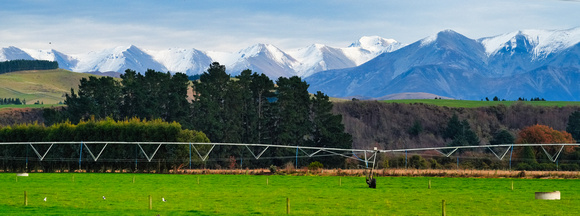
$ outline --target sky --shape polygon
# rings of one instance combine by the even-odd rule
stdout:
[[[284,50],[298,49],[316,43],[337,47],[346,47],[363,36],[378,36],[394,39],[403,43],[412,43],[446,29],[450,29],[474,39],[527,29],[568,29],[580,26],[580,0],[400,0],[396,1],[384,0],[217,0],[181,0],[169,1],[147,0],[101,0],[97,1],[41,0],[0,1],[0,47],[13,46],[32,49],[53,49],[69,54],[80,54],[120,46],[135,45],[143,49],[158,50],[173,48],[193,48],[206,51],[234,52],[258,43],[272,44]]]

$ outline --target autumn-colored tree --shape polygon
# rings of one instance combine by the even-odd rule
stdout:
[[[561,143],[576,143],[575,139],[573,138],[571,134],[565,131],[561,131],[555,130],[549,126],[536,124],[537,125],[530,126],[523,129],[518,133],[518,138],[515,143],[524,144],[540,144]]]
[[[561,131],[555,130],[549,126],[536,124],[525,128],[520,131],[517,138],[516,143],[521,144],[543,144],[572,143],[576,143],[575,139],[573,138],[571,134],[565,131]],[[530,152],[526,152],[525,150],[531,151],[530,150],[534,151],[533,155],[536,155],[536,157],[540,157],[543,153],[536,147],[532,148],[527,146],[524,150],[519,153],[521,159],[530,160],[534,158],[529,158]],[[549,152],[554,152],[558,151],[559,147],[555,146],[543,146]],[[574,146],[565,146],[564,151],[569,153],[574,151]]]

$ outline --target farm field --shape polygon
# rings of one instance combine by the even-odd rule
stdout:
[[[57,104],[65,100],[64,93],[70,93],[71,87],[78,91],[78,86],[82,77],[95,76],[90,74],[73,72],[62,69],[56,69],[54,70],[42,70],[22,71],[0,74],[0,98],[16,98],[25,99],[28,104],[32,104],[37,101],[42,102],[45,104]],[[19,106],[10,106],[13,107],[21,107]]]
[[[407,99],[403,100],[385,100],[380,102],[391,103],[405,103],[409,104],[416,103],[431,104],[439,106],[470,108],[483,107],[494,106],[502,104],[506,106],[510,106],[519,103],[525,104],[527,105],[556,107],[569,106],[580,106],[580,101],[486,101],[464,100],[451,100],[441,99],[443,100],[435,99]]]
[[[256,175],[183,175],[143,174],[31,173],[29,177],[18,177],[13,173],[1,173],[0,210],[1,214],[20,215],[56,214],[61,215],[241,215],[259,214],[264,215],[279,215],[286,214],[286,198],[290,199],[290,214],[297,215],[441,215],[441,202],[446,199],[446,214],[451,215],[576,215],[580,210],[580,191],[577,180],[553,179],[510,179],[411,177],[377,177],[377,189],[368,189],[363,177]],[[534,200],[534,192],[560,190],[562,200]],[[28,206],[24,207],[24,190],[28,195]],[[149,210],[149,195],[152,195],[152,210]],[[427,188],[431,179],[432,189]],[[514,190],[510,189],[513,180]],[[161,202],[164,197],[168,202]]]

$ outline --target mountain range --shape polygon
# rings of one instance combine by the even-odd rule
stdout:
[[[549,100],[580,100],[580,27],[566,30],[531,30],[519,31],[497,36],[478,39],[471,39],[451,30],[445,30],[394,51],[382,54],[358,67],[321,71],[305,79],[310,85],[310,91],[321,91],[331,96],[340,97],[378,98],[387,95],[409,92],[424,92],[457,99],[479,100],[486,97],[497,97],[509,100],[540,97]]]
[[[257,44],[233,53],[205,51],[194,49],[175,48],[164,50],[144,50],[133,45],[126,47],[118,47],[76,55],[68,55],[55,50],[39,50],[10,47],[0,49],[0,61],[19,59],[37,59],[58,61],[61,68],[79,72],[122,72],[128,68],[141,72],[151,68],[158,71],[182,72],[192,75],[201,73],[206,70],[210,63],[216,61],[226,66],[228,73],[235,75],[246,69],[265,74],[274,80],[280,77],[300,76],[309,83],[311,92],[321,91],[333,97],[352,98],[384,98],[389,95],[425,95],[447,98],[477,100],[487,97],[497,96],[503,99],[514,100],[520,97],[526,98],[539,97],[549,100],[580,100],[580,27],[563,30],[524,30],[491,37],[472,39],[452,30],[444,30],[408,45],[376,36],[361,38],[347,47],[338,48],[316,43],[297,50],[284,51],[271,44]]]
[[[383,53],[393,51],[405,45],[391,39],[386,39],[376,36],[369,37],[365,36],[345,48],[337,48],[319,44],[314,44],[305,48],[290,51],[286,52],[270,44],[256,44],[234,53],[216,52],[208,52],[195,49],[173,48],[165,50],[145,50],[133,45],[116,47],[99,51],[93,51],[84,54],[68,55],[52,49],[48,50],[22,49],[13,46],[0,49],[0,61],[23,59],[33,60],[31,59],[57,61],[60,68],[78,72],[118,72],[122,73],[127,69],[143,72],[150,68],[159,71],[168,71],[172,73],[180,72],[192,75],[203,73],[211,63],[216,61],[225,65],[229,73],[235,75],[246,69],[250,69],[256,72],[265,74],[272,78],[296,76],[306,77],[319,71],[357,66]]]

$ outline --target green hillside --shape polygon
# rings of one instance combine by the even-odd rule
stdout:
[[[81,78],[85,77],[94,76],[86,73],[77,73],[62,69],[56,69],[54,70],[39,70],[12,72],[3,74],[0,74],[0,98],[16,98],[25,99],[28,104],[32,104],[37,101],[43,102],[45,104],[57,104],[60,102],[64,102],[65,97],[65,93],[70,93],[71,87],[77,90]],[[12,106],[16,107],[19,105],[14,105]]]
[[[547,106],[551,107],[555,106],[560,107],[571,105],[572,106],[580,106],[580,101],[481,101],[463,100],[459,100],[421,99],[404,99],[400,100],[385,100],[380,102],[393,103],[402,103],[411,104],[416,103],[431,104],[440,106],[455,107],[467,108],[484,107],[493,106],[502,104],[506,106],[510,106],[517,103],[521,103],[529,105],[540,106]]]

